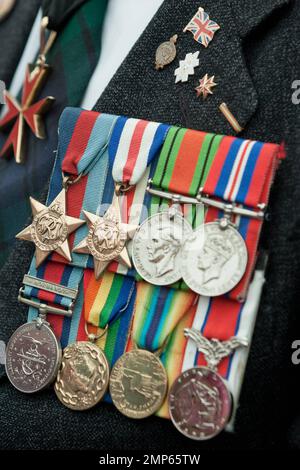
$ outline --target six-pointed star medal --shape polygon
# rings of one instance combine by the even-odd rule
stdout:
[[[107,266],[111,261],[115,260],[124,264],[130,268],[131,263],[126,246],[127,239],[132,238],[138,226],[122,223],[119,203],[116,197],[103,217],[98,216],[87,211],[83,211],[85,217],[87,221],[89,231],[87,236],[73,249],[73,252],[79,253],[92,254],[94,261],[94,270],[96,279],[98,279]]]
[[[36,247],[35,255],[36,257],[36,267],[39,267],[42,262],[47,258],[50,253],[54,251],[71,262],[71,255],[68,240],[68,236],[78,228],[85,223],[83,220],[66,215],[66,191],[63,189],[48,207],[34,199],[30,198],[33,216],[33,220],[32,224],[16,235],[16,238],[31,241],[33,241]]]
[[[204,74],[206,75],[199,80],[199,85],[195,88],[198,97],[202,95],[204,100],[205,99],[209,96],[207,95],[213,94],[212,90],[210,90],[218,84],[214,82],[214,76],[208,78],[208,74]]]
[[[49,109],[55,100],[51,95],[36,102],[34,102],[42,86],[49,71],[49,67],[45,64],[39,66],[30,64],[27,67],[23,88],[21,104],[6,91],[5,92],[7,111],[0,121],[0,131],[13,123],[13,126],[0,152],[0,157],[4,157],[8,155],[12,149],[17,163],[21,163],[24,161],[25,147],[25,125],[26,123],[37,138],[42,139],[46,136],[42,117]]]

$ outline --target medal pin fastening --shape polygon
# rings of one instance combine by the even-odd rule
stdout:
[[[32,307],[36,308],[39,312],[40,316],[44,317],[48,314],[62,315],[67,317],[71,317],[73,313],[73,309],[75,301],[72,301],[68,309],[62,309],[57,307],[53,307],[43,303],[29,299],[24,296],[25,292],[24,288],[22,286],[19,291],[18,300],[19,302]]]
[[[147,189],[146,189],[148,193],[169,200],[171,200],[178,204],[193,204],[197,205],[202,204],[209,207],[213,207],[223,211],[225,214],[229,214],[243,216],[263,220],[265,216],[266,204],[258,204],[257,206],[259,210],[257,211],[252,210],[243,208],[231,203],[229,203],[218,201],[207,196],[202,196],[202,188],[200,188],[199,194],[195,197],[188,196],[172,193],[167,192],[151,187],[152,183],[152,179],[149,179]]]

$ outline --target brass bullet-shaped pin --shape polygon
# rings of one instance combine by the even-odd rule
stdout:
[[[233,129],[234,129],[236,133],[238,133],[242,132],[243,128],[240,125],[237,120],[232,113],[228,107],[226,103],[222,103],[219,107],[220,110]]]

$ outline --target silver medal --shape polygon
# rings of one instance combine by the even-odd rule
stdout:
[[[52,383],[56,377],[61,361],[61,347],[54,333],[47,322],[39,318],[36,321],[30,322],[19,327],[12,335],[8,343],[6,353],[6,371],[8,378],[14,387],[20,391],[26,393],[32,393],[40,391]]]
[[[173,206],[169,211],[164,211],[151,216],[142,223],[134,236],[132,256],[134,265],[141,277],[150,283],[157,285],[169,285],[176,282],[182,278],[180,269],[181,259],[181,251],[183,243],[186,237],[192,234],[192,227]]]
[[[229,223],[224,229],[220,222],[214,222],[201,225],[193,233],[185,242],[181,254],[181,268],[182,276],[186,284],[195,292],[201,295],[212,297],[222,295],[230,291],[239,283],[245,272],[248,259],[247,249],[244,240],[237,230]]]

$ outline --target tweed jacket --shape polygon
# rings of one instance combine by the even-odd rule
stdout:
[[[188,440],[177,432],[168,421],[153,417],[143,421],[130,421],[121,415],[108,404],[104,404],[85,413],[75,413],[61,406],[52,391],[46,391],[34,396],[24,396],[10,386],[2,369],[0,381],[0,440],[2,448],[83,449],[110,449],[160,451],[169,452],[175,449],[188,452],[210,449],[264,449],[293,448],[299,445],[297,422],[296,380],[298,371],[291,361],[291,345],[299,325],[297,307],[300,265],[299,181],[300,175],[300,125],[299,108],[292,100],[293,82],[300,78],[300,62],[297,47],[300,19],[300,0],[204,0],[202,6],[221,27],[209,47],[200,51],[199,78],[206,73],[214,76],[218,84],[209,100],[203,101],[198,99],[191,83],[175,84],[174,71],[185,54],[200,49],[189,33],[183,34],[182,30],[200,6],[197,0],[165,0],[160,8],[117,72],[96,104],[95,110],[108,113],[120,114],[224,134],[234,134],[233,130],[217,108],[222,101],[227,103],[243,128],[242,137],[285,144],[287,157],[280,166],[272,192],[270,205],[260,244],[270,252],[264,290],[247,367],[234,433],[223,433],[211,441],[201,443]],[[34,249],[27,243],[19,242],[0,275],[0,339],[6,341],[15,329],[26,320],[26,309],[17,303],[17,294]],[[156,71],[153,65],[156,47],[176,33],[180,33],[177,60],[162,72]]]

